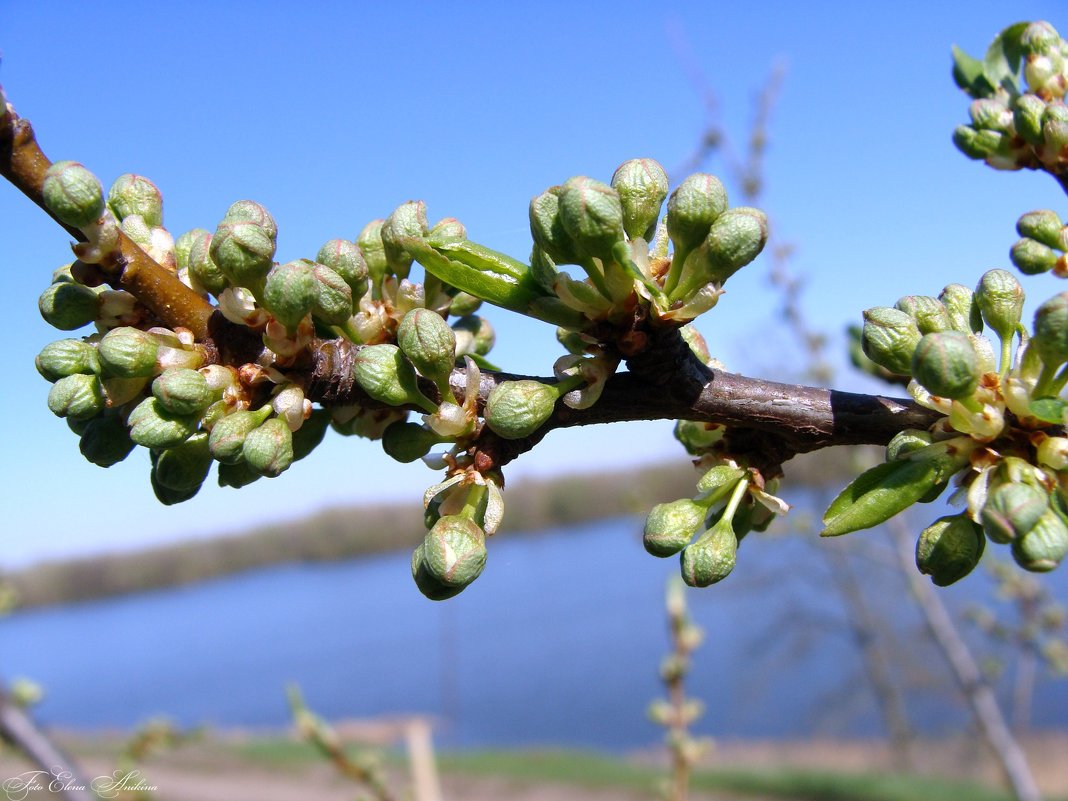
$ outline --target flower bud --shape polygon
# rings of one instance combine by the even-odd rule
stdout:
[[[194,229],[189,246],[187,269],[192,283],[195,289],[209,292],[217,297],[228,288],[229,284],[226,275],[220,267],[216,264],[211,255],[211,246],[213,235],[204,229]]]
[[[422,543],[414,549],[411,565],[412,574],[416,584],[421,593],[430,600],[441,601],[458,595],[465,588],[446,585],[438,580],[428,569],[425,559],[425,549]]]
[[[1051,248],[1033,239],[1024,238],[1017,241],[1010,250],[1010,259],[1020,272],[1026,275],[1035,275],[1047,272],[1053,269],[1058,263],[1058,254]]]
[[[921,533],[916,550],[916,563],[920,572],[931,576],[933,583],[939,586],[948,586],[970,573],[978,563],[984,550],[985,540],[981,529],[965,514],[941,517]]]
[[[364,259],[372,286],[379,287],[384,277],[387,267],[387,263],[382,235],[382,231],[385,221],[378,219],[367,224],[361,231],[356,240]]]
[[[699,455],[722,439],[725,433],[725,427],[720,424],[681,420],[676,423],[673,434],[690,455]]]
[[[709,174],[699,173],[688,176],[672,193],[668,199],[666,223],[668,234],[677,251],[689,251],[699,246],[708,235],[711,226],[719,216],[727,210],[728,202],[726,190],[718,178]]]
[[[758,209],[746,207],[739,207],[722,212],[712,224],[705,242],[707,253],[707,276],[701,283],[714,282],[720,286],[739,269],[753,261],[760,253],[767,242],[768,232],[766,215]]]
[[[1037,210],[1025,214],[1020,217],[1016,226],[1017,231],[1021,237],[1035,240],[1051,248],[1063,249],[1066,243],[1064,237],[1064,225],[1056,212],[1049,210]]]
[[[959,399],[970,396],[977,387],[981,375],[977,353],[967,335],[954,331],[949,331],[924,335],[915,349],[911,366],[913,374],[917,381],[933,394],[944,398]]]
[[[473,354],[483,356],[489,353],[495,343],[495,332],[489,321],[482,317],[473,314],[464,316],[453,322],[451,327],[456,338],[456,355]]]
[[[433,413],[436,408],[419,390],[416,374],[411,364],[397,346],[389,344],[380,344],[361,348],[354,358],[353,365],[353,373],[358,383],[369,396],[378,401],[394,406],[414,404],[419,406],[429,413]]]
[[[925,334],[949,330],[953,328],[947,309],[941,301],[933,297],[912,295],[900,298],[895,305],[896,308],[908,314],[915,322],[921,334]]]
[[[1068,469],[1068,438],[1061,436],[1048,436],[1038,446],[1036,450],[1036,460],[1037,464],[1045,466],[1055,471],[1063,471]]]
[[[220,487],[231,487],[237,489],[248,485],[263,477],[254,471],[242,460],[235,463],[220,463],[218,469],[218,483]]]
[[[85,228],[99,219],[104,212],[105,206],[101,184],[95,176],[81,164],[71,161],[60,161],[52,164],[45,173],[42,190],[44,204],[48,211],[63,223],[76,228]]]
[[[984,320],[989,327],[994,330],[1002,341],[1011,340],[1021,319],[1024,300],[1024,292],[1018,280],[1009,272],[999,269],[992,269],[983,275],[975,291],[975,296]]]
[[[140,329],[129,327],[119,327],[111,330],[102,338],[98,346],[98,353],[104,372],[109,375],[122,378],[150,377],[156,373],[159,344],[155,337]]]
[[[353,300],[351,288],[338,273],[323,265],[313,263],[312,270],[317,290],[311,311],[315,318],[326,325],[343,326],[353,314]]]
[[[100,374],[101,366],[95,346],[82,340],[65,339],[49,343],[38,355],[35,360],[35,365],[39,373],[48,381],[54,382],[66,376],[77,374]]]
[[[238,200],[230,206],[223,218],[223,222],[250,222],[261,228],[274,243],[277,239],[278,228],[273,216],[260,204],[251,200]]]
[[[1004,544],[1017,539],[1031,530],[1049,507],[1049,498],[1046,493],[1030,485],[1018,482],[1006,482],[998,485],[989,493],[981,511],[980,517],[984,532],[994,542]]]
[[[242,461],[244,442],[248,434],[264,422],[272,410],[268,405],[256,410],[241,410],[235,411],[219,420],[211,430],[208,445],[212,457],[223,464],[235,464]]]
[[[274,266],[267,275],[263,293],[263,305],[290,333],[294,332],[301,321],[311,311],[319,296],[319,285],[313,270],[314,263],[304,258]]]
[[[1047,300],[1036,310],[1033,326],[1033,335],[1030,341],[1030,346],[1048,367],[1056,367],[1068,360],[1068,292],[1062,292]]]
[[[275,245],[265,229],[251,221],[236,220],[232,222],[223,221],[217,228],[210,242],[209,251],[211,258],[232,285],[258,290],[271,268]]]
[[[560,198],[564,190],[563,186],[554,186],[532,199],[529,208],[529,217],[531,234],[537,248],[557,264],[574,263],[577,259],[577,250],[560,217]]]
[[[386,454],[397,461],[403,463],[410,463],[420,459],[428,453],[432,447],[443,440],[432,430],[418,423],[398,421],[391,424],[384,432],[382,438],[382,447]]]
[[[1003,135],[999,132],[991,130],[978,130],[970,126],[962,125],[954,129],[953,140],[956,147],[969,158],[977,160],[984,160],[997,153],[1002,143]]]
[[[38,302],[39,310],[44,320],[55,328],[66,331],[78,329],[94,321],[99,311],[99,295],[91,289],[78,283],[70,282],[61,282],[50,285],[40,296]]]
[[[425,238],[429,233],[429,226],[424,201],[410,201],[398,207],[386,218],[381,229],[381,235],[386,261],[390,269],[400,278],[407,278],[413,260],[412,256],[404,249],[403,240],[407,238]]]
[[[934,441],[930,432],[913,429],[905,429],[894,436],[886,446],[885,461],[890,462],[901,459],[913,452],[928,446]]]
[[[1020,36],[1020,47],[1026,55],[1047,55],[1058,50],[1063,45],[1056,29],[1049,23],[1044,21],[1035,21],[1026,26]]]
[[[210,236],[210,232],[202,228],[195,228],[181,234],[175,241],[174,245],[175,259],[176,265],[179,270],[188,270],[190,261],[189,256],[195,241],[206,236]]]
[[[466,587],[478,577],[484,568],[487,556],[484,533],[471,519],[457,515],[447,515],[440,518],[429,531],[423,543],[423,560],[429,573],[439,582],[449,587]]]
[[[162,372],[152,383],[152,392],[166,411],[179,415],[190,415],[202,413],[213,401],[218,399],[217,394],[210,388],[206,377],[196,370],[185,368],[171,368]]]
[[[1054,569],[1068,553],[1068,526],[1056,512],[1051,509],[1045,512],[1035,525],[1026,533],[1012,542],[1012,554],[1015,561],[1024,569],[1035,572],[1044,572]]]
[[[1042,122],[1046,104],[1041,98],[1034,94],[1026,93],[1017,98],[1014,104],[1013,115],[1013,126],[1017,133],[1028,143],[1035,146],[1041,145],[1043,140],[1042,127]]]
[[[242,455],[244,460],[253,471],[267,477],[276,477],[288,468],[294,460],[292,433],[283,419],[272,417],[246,435],[242,448]]]
[[[106,468],[118,463],[125,459],[136,445],[129,437],[129,429],[117,413],[106,413],[89,420],[81,433],[79,447],[81,453],[90,463]]]
[[[484,411],[485,421],[492,430],[505,439],[519,439],[530,435],[548,420],[553,412],[558,393],[554,387],[529,379],[506,381],[499,384],[490,392]]]
[[[689,586],[704,587],[719,582],[728,576],[735,566],[737,547],[737,539],[728,518],[723,518],[698,540],[684,548],[681,559],[681,570],[683,579]]]
[[[440,243],[451,242],[460,242],[467,239],[467,232],[465,227],[462,222],[453,217],[447,217],[438,221],[430,228],[429,237]]]
[[[118,220],[122,221],[132,215],[139,215],[150,228],[162,226],[163,210],[163,201],[161,192],[151,180],[143,176],[127,173],[118,177],[109,189],[107,204]]]
[[[366,293],[368,286],[368,269],[362,252],[356,243],[342,239],[332,239],[321,247],[316,257],[316,261],[332,270],[341,277],[350,288],[352,300],[357,300]]]
[[[1006,132],[1011,128],[1013,118],[1005,101],[995,97],[977,99],[971,103],[969,110],[973,125],[976,129],[988,129]]]
[[[455,294],[450,302],[448,310],[448,316],[465,317],[473,314],[482,306],[482,300],[476,296],[466,292],[460,291]]]
[[[624,239],[622,207],[618,193],[608,185],[584,176],[570,178],[564,185],[560,194],[559,209],[560,221],[580,255],[608,260],[616,243]]]
[[[456,357],[456,338],[452,329],[438,313],[424,308],[419,308],[408,311],[397,328],[397,343],[403,352],[422,375],[436,382],[447,380],[454,366]]]
[[[57,379],[49,391],[47,402],[49,410],[59,417],[66,417],[76,420],[86,420],[100,414],[106,406],[106,400],[99,377],[95,375],[75,374]]]
[[[611,178],[611,186],[618,193],[622,207],[624,231],[631,240],[640,237],[648,242],[652,239],[663,202],[668,195],[669,183],[668,177],[662,166],[655,159],[630,159],[619,166]]]
[[[910,375],[913,353],[919,343],[921,335],[917,325],[909,315],[899,310],[886,307],[875,307],[864,312],[864,324],[862,332],[862,345],[864,353],[873,361],[888,370],[901,375]]]
[[[982,314],[972,290],[963,285],[954,283],[946,286],[938,298],[944,307],[952,328],[966,334],[970,333],[979,334],[983,329]]]
[[[182,443],[194,433],[199,422],[198,417],[194,415],[177,415],[170,412],[154,397],[149,397],[137,405],[130,414],[127,422],[130,426],[130,437],[134,442],[147,448],[158,449],[173,447]]]
[[[302,427],[307,415],[311,413],[311,401],[306,399],[303,389],[298,384],[285,384],[273,395],[270,405],[272,409],[279,418],[285,421],[291,432],[295,432]]]
[[[677,553],[688,545],[696,532],[702,526],[708,509],[690,499],[680,499],[672,502],[659,504],[653,507],[646,520],[643,533],[643,544],[647,552],[657,557],[667,557]]]
[[[156,471],[154,466],[150,475],[150,480],[154,495],[160,503],[169,506],[184,502],[194,497],[199,490],[199,486],[190,489],[176,490],[165,486],[159,483],[156,477]]]
[[[208,446],[208,435],[200,432],[179,445],[161,451],[155,461],[153,472],[155,481],[164,487],[179,492],[195,491],[202,485],[210,470],[212,459]]]

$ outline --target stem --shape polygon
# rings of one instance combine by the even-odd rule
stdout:
[[[1032,397],[1045,397],[1051,394],[1051,386],[1056,379],[1056,372],[1059,365],[1051,364],[1044,364],[1036,382]],[[1068,369],[1068,364],[1065,368]]]
[[[732,522],[734,516],[741,501],[744,497],[748,488],[750,482],[748,478],[744,478],[739,480],[734,488],[725,508],[722,518]]]
[[[671,297],[681,277],[684,263],[690,252],[690,250],[680,246],[676,246],[673,254],[671,263],[668,274],[665,280],[663,291],[666,296]]]
[[[1060,393],[1068,383],[1068,364],[1066,364],[1057,374],[1053,379],[1048,393],[1055,396],[1060,394]]]
[[[999,377],[1003,382],[1007,375],[1011,366],[1011,356],[1012,334],[1007,338],[1001,340],[1001,348],[999,364]]]

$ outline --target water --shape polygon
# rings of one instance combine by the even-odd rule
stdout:
[[[677,571],[677,561],[650,558],[640,545],[640,522],[627,519],[492,541],[486,573],[465,592],[447,603],[429,603],[411,583],[407,553],[350,562],[283,566],[181,588],[63,608],[27,611],[0,622],[0,670],[5,678],[28,676],[41,683],[48,694],[36,710],[43,723],[81,727],[129,727],[161,714],[183,725],[282,726],[289,721],[284,688],[299,683],[311,708],[332,719],[422,712],[438,719],[437,741],[445,746],[522,746],[548,744],[613,749],[642,747],[658,741],[661,731],[646,720],[645,706],[662,691],[656,674],[667,644],[663,597],[666,578]],[[753,535],[742,544],[738,568],[725,584],[688,594],[693,614],[709,636],[697,653],[690,691],[708,706],[697,730],[719,736],[790,737],[819,733],[874,736],[882,731],[821,550],[838,545],[809,538]],[[938,682],[946,680],[937,655],[923,644],[918,621],[901,591],[872,566],[865,583],[887,582],[888,590],[875,596],[902,643],[896,655],[919,688],[910,694],[912,717],[930,733],[958,729],[967,721],[963,709]],[[1035,704],[1035,726],[1068,727],[1068,682],[1042,681]],[[989,588],[980,575],[949,594],[959,604]]]

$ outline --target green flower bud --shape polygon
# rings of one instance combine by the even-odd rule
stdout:
[[[390,269],[400,278],[406,278],[414,258],[404,249],[403,240],[410,237],[424,239],[429,233],[429,226],[424,201],[410,201],[398,207],[386,218],[381,229],[381,235],[386,261]]]
[[[104,468],[109,467],[124,460],[136,445],[130,438],[129,429],[120,417],[114,413],[107,413],[89,420],[82,431],[79,446],[81,454],[91,463]]]
[[[332,239],[321,247],[316,257],[317,262],[331,269],[342,278],[351,290],[351,298],[356,301],[365,294],[369,285],[367,265],[362,252],[355,242],[342,239]]]
[[[317,292],[312,308],[312,315],[325,325],[343,326],[353,314],[353,298],[351,288],[340,275],[328,267],[315,263],[311,269],[316,283]]]
[[[361,231],[356,240],[364,259],[372,286],[380,286],[388,267],[382,235],[382,231],[385,221],[378,219],[367,224]]]
[[[984,532],[994,542],[1004,544],[1017,539],[1032,529],[1049,507],[1049,498],[1045,492],[1027,484],[1016,482],[1001,483],[989,493],[980,515]]]
[[[1030,346],[1048,367],[1056,367],[1068,360],[1068,292],[1062,292],[1047,300],[1036,310],[1033,326],[1033,334]]]
[[[439,581],[429,570],[426,563],[424,546],[421,542],[414,550],[411,564],[412,574],[416,584],[421,593],[429,599],[438,601],[447,599],[458,595],[465,587],[449,586]]]
[[[288,331],[293,332],[306,315],[311,312],[318,299],[319,293],[319,284],[313,269],[315,263],[305,259],[301,259],[274,266],[268,273],[263,293],[263,305]]]
[[[273,216],[260,204],[251,200],[238,200],[230,206],[223,218],[223,222],[250,222],[261,228],[274,243],[277,239],[278,228]]]
[[[180,492],[193,491],[199,489],[207,477],[212,464],[212,458],[208,446],[208,435],[200,432],[177,446],[160,451],[153,468],[154,480],[163,487]]]
[[[1033,239],[1024,238],[1017,241],[1010,250],[1010,258],[1013,264],[1025,275],[1035,275],[1047,272],[1054,268],[1058,262],[1058,254],[1051,248]]]
[[[666,223],[668,234],[677,251],[689,251],[699,246],[708,235],[711,226],[719,216],[727,210],[728,202],[726,190],[718,178],[709,174],[698,173],[689,176],[678,186],[668,199]]]
[[[969,158],[977,160],[984,160],[996,153],[1002,145],[1003,133],[991,130],[977,130],[969,126],[961,125],[954,130],[953,141],[956,147]]]
[[[728,519],[723,518],[699,539],[682,550],[681,569],[683,579],[689,586],[704,587],[719,582],[728,576],[735,566],[737,547],[737,539]]]
[[[47,404],[51,412],[60,417],[67,417],[77,420],[86,420],[99,414],[106,408],[106,400],[100,380],[96,375],[74,374],[59,379],[53,384],[48,395]]]
[[[921,573],[931,576],[933,583],[939,586],[948,586],[970,573],[978,563],[984,550],[985,540],[982,530],[965,514],[941,517],[921,533],[916,550],[916,564]]]
[[[942,301],[932,297],[912,295],[900,298],[895,305],[896,308],[908,314],[915,322],[921,334],[925,334],[949,330],[954,327],[951,322],[948,311]]]
[[[107,204],[117,219],[121,221],[132,215],[140,215],[148,227],[162,227],[163,209],[163,201],[161,192],[151,180],[143,176],[127,173],[118,177],[109,189]]]
[[[1024,293],[1019,281],[1009,272],[999,269],[992,269],[983,275],[975,292],[975,297],[987,325],[1004,341],[1010,341],[1022,316]]]
[[[499,384],[490,392],[484,411],[485,422],[494,432],[505,439],[517,439],[529,436],[548,420],[553,412],[558,393],[554,387],[529,379],[515,381],[506,381]]]
[[[696,532],[702,525],[708,509],[690,499],[680,499],[672,502],[659,504],[653,507],[646,520],[643,533],[643,545],[650,554],[660,557],[667,557],[677,553],[688,545]]]
[[[384,432],[382,438],[382,447],[386,454],[397,461],[403,463],[408,463],[416,461],[426,455],[432,447],[443,440],[433,431],[425,426],[411,422],[393,422]]]
[[[710,228],[706,241],[708,273],[704,283],[711,281],[721,285],[739,269],[753,261],[760,253],[767,242],[768,232],[766,215],[758,209],[746,207],[738,207],[724,212],[715,219]]]
[[[623,212],[619,194],[608,185],[584,176],[579,176],[570,179],[564,184],[560,195],[559,210],[560,221],[580,255],[608,260],[615,245],[624,239]]]
[[[1013,126],[1017,133],[1029,144],[1038,146],[1042,144],[1042,122],[1046,104],[1041,98],[1034,94],[1026,93],[1017,98],[1014,104],[1013,117]]]
[[[168,506],[184,502],[194,497],[199,490],[199,486],[193,489],[179,490],[172,489],[161,484],[157,481],[155,467],[150,474],[150,481],[154,494],[159,502]]]
[[[275,417],[267,420],[245,437],[242,449],[243,459],[253,471],[268,477],[276,477],[288,468],[294,460],[292,433],[284,420]]]
[[[924,335],[915,350],[912,361],[912,373],[918,382],[933,394],[944,398],[959,399],[970,396],[976,390],[981,374],[978,357],[972,344],[967,335],[954,331],[948,331]]]
[[[190,415],[202,413],[213,401],[218,399],[217,394],[210,388],[206,377],[196,370],[184,368],[171,368],[163,371],[153,382],[151,389],[153,394],[167,411],[179,415]]]
[[[195,289],[206,291],[216,296],[220,295],[229,285],[228,278],[221,268],[216,264],[211,255],[211,246],[213,235],[204,229],[194,229],[192,239],[189,246],[188,261],[187,267],[190,279]]]
[[[380,344],[361,348],[354,358],[353,371],[356,380],[368,395],[374,399],[392,406],[414,404],[419,406],[428,413],[433,413],[437,408],[419,390],[416,374],[411,364],[397,346],[389,344]]]
[[[215,424],[210,433],[208,444],[212,457],[223,464],[235,464],[243,460],[243,448],[246,437],[266,420],[272,411],[270,406],[264,406],[257,410],[238,410],[224,417]]]
[[[263,477],[258,473],[254,472],[243,460],[235,463],[220,463],[218,469],[218,483],[220,487],[231,487],[237,489],[248,485]]]
[[[38,302],[39,310],[43,318],[47,323],[60,330],[76,330],[96,320],[99,308],[99,297],[93,290],[78,283],[68,282],[53,283],[40,296]]]
[[[1060,516],[1052,510],[1047,510],[1031,530],[1012,542],[1012,554],[1015,561],[1024,569],[1035,572],[1044,572],[1054,569],[1068,553],[1068,527]]]
[[[1063,45],[1056,29],[1049,23],[1044,21],[1035,21],[1026,26],[1020,37],[1020,47],[1026,55],[1047,55],[1058,50]]]
[[[429,531],[423,543],[423,561],[429,573],[440,583],[450,587],[466,587],[478,577],[484,568],[487,556],[484,532],[471,519],[458,515],[447,515],[440,518]]]
[[[98,346],[98,353],[103,368],[106,374],[122,378],[148,377],[155,374],[157,367],[157,359],[159,352],[159,344],[156,338],[144,331],[130,327],[119,327],[111,330],[102,338]]]
[[[59,161],[52,164],[45,173],[42,190],[44,204],[48,211],[63,223],[76,228],[85,228],[100,218],[105,209],[102,186],[95,176],[80,163],[69,161]]]
[[[624,231],[630,239],[640,237],[649,242],[653,237],[661,207],[668,194],[669,184],[668,177],[662,166],[653,159],[631,159],[618,167],[611,180],[611,186],[618,193],[622,207]]]
[[[100,374],[101,366],[96,349],[92,344],[80,340],[65,339],[49,343],[38,355],[35,360],[35,365],[39,373],[48,381],[54,382],[66,376],[77,374]]]
[[[479,309],[482,304],[482,300],[476,296],[469,293],[460,291],[455,294],[450,303],[448,311],[448,316],[463,317],[471,315]]]
[[[722,439],[725,432],[725,427],[718,424],[681,420],[676,423],[673,433],[675,437],[683,446],[690,455],[699,455],[707,449]]]
[[[210,232],[202,228],[195,228],[181,234],[175,241],[174,245],[176,266],[180,270],[188,270],[190,265],[190,253],[195,241],[206,236],[210,238]]]
[[[397,343],[403,352],[422,375],[436,382],[447,380],[454,366],[456,357],[456,338],[452,329],[438,313],[424,308],[419,308],[408,311],[397,328]]]
[[[911,429],[905,429],[894,436],[886,447],[885,462],[891,462],[901,459],[913,452],[930,445],[933,441],[932,435],[926,431]]]
[[[1068,469],[1068,438],[1060,436],[1049,436],[1042,440],[1036,450],[1036,461],[1038,465],[1046,466],[1055,471],[1063,471]]]
[[[272,266],[275,244],[265,229],[252,221],[236,220],[231,222],[223,221],[217,228],[210,242],[209,255],[231,284],[257,290],[262,284]]]
[[[983,329],[982,314],[972,290],[963,285],[954,283],[946,286],[942,291],[938,299],[943,305],[947,314],[952,328],[963,333],[980,333]]]
[[[1064,225],[1056,212],[1049,210],[1039,210],[1026,213],[1020,217],[1016,226],[1017,231],[1021,237],[1035,240],[1050,248],[1063,249],[1065,245],[1064,232]]]
[[[554,262],[558,264],[575,263],[578,255],[576,247],[564,226],[560,216],[560,198],[564,190],[563,186],[554,186],[532,199],[529,208],[530,231],[536,246]]]
[[[134,442],[147,448],[160,449],[177,446],[190,437],[196,429],[200,419],[194,415],[177,415],[170,412],[154,397],[149,397],[137,405],[130,414],[127,422],[131,426],[130,437]]]
[[[459,242],[467,239],[467,232],[465,226],[457,218],[449,217],[438,221],[430,228],[429,237],[438,242]]]
[[[1012,115],[1004,101],[998,98],[981,98],[972,102],[969,111],[974,127],[980,129],[990,129],[1005,132],[1011,128],[1012,120]]]
[[[483,356],[489,353],[495,343],[495,332],[489,321],[482,317],[475,315],[466,315],[453,322],[452,326],[456,339],[456,350],[457,356],[465,354],[474,354]]]
[[[873,361],[888,370],[901,375],[910,375],[913,353],[921,338],[921,334],[916,324],[908,314],[899,310],[885,307],[877,307],[864,311],[864,324],[862,332],[862,345],[864,353]]]

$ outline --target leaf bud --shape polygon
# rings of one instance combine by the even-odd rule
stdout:
[[[212,260],[220,269],[232,285],[248,288],[255,291],[259,289],[272,266],[275,244],[265,229],[254,222],[242,220],[224,221],[219,224],[210,242],[209,251]]]
[[[213,235],[204,229],[194,229],[190,240],[187,261],[187,270],[194,288],[200,290],[208,292],[217,297],[229,286],[227,276],[220,267],[216,264],[211,255],[211,246]]]
[[[190,437],[196,429],[199,421],[196,415],[177,415],[170,412],[154,397],[149,397],[137,405],[130,414],[127,422],[131,426],[130,437],[134,442],[148,448],[159,449],[177,446]]]
[[[925,334],[949,330],[954,327],[951,322],[948,311],[942,301],[929,296],[910,295],[900,298],[895,305],[896,308],[908,314],[915,322],[921,334]]]
[[[864,312],[864,323],[862,331],[862,345],[864,353],[874,362],[896,374],[910,375],[913,353],[921,338],[921,334],[914,320],[902,310],[885,307],[875,307]]]
[[[39,297],[38,306],[43,319],[50,325],[60,330],[71,331],[82,327],[96,320],[99,309],[99,295],[91,289],[78,283],[70,282],[58,282],[49,286]]]
[[[272,411],[271,407],[265,406],[255,410],[237,410],[219,420],[211,429],[208,446],[213,458],[224,464],[235,464],[242,461],[244,442],[249,433],[263,423]]]
[[[1030,346],[1050,369],[1068,361],[1068,292],[1062,292],[1045,301],[1036,311],[1033,326],[1033,335],[1030,341]]]
[[[292,433],[285,421],[276,416],[265,421],[246,436],[242,448],[243,459],[253,471],[267,477],[276,477],[288,468],[294,460]]]
[[[928,446],[934,441],[930,432],[913,429],[905,429],[894,436],[886,446],[885,461],[890,462],[901,459],[913,452]]]
[[[64,339],[50,343],[44,347],[35,360],[35,365],[39,373],[48,381],[54,382],[66,376],[77,374],[100,374],[101,366],[95,346],[85,341],[72,339]]]
[[[672,502],[659,504],[653,507],[646,520],[643,532],[643,544],[647,552],[657,557],[668,557],[677,553],[688,545],[696,532],[702,526],[708,508],[690,499],[680,499]]]
[[[1051,248],[1064,249],[1066,243],[1064,236],[1064,226],[1057,213],[1051,210],[1037,210],[1022,215],[1017,222],[1016,229],[1020,236],[1035,240]]]
[[[495,332],[489,321],[482,317],[472,314],[463,316],[453,322],[451,327],[456,338],[456,352],[457,356],[468,354],[483,356],[489,353],[495,343]]]
[[[574,263],[577,259],[577,250],[560,217],[560,198],[564,190],[563,186],[553,186],[531,200],[529,208],[530,229],[536,248],[557,264]]]
[[[1046,493],[1033,486],[1019,482],[1008,482],[1000,484],[990,491],[979,516],[985,533],[994,542],[1004,544],[1019,538],[1031,530],[1049,507],[1049,498]]]
[[[98,353],[102,366],[106,374],[123,378],[149,377],[156,373],[159,344],[156,338],[146,332],[136,328],[125,326],[112,329],[99,342]]]
[[[319,297],[319,284],[313,271],[314,263],[306,259],[300,259],[275,266],[268,272],[263,292],[263,305],[290,333],[294,332],[303,318],[311,311]]]
[[[1012,554],[1015,561],[1024,569],[1034,572],[1046,572],[1055,568],[1068,552],[1068,528],[1061,516],[1049,508],[1030,530],[1012,542]]]
[[[343,326],[353,314],[353,299],[351,287],[340,275],[330,268],[320,264],[313,264],[312,271],[317,290],[311,313],[315,318],[326,325]]]
[[[942,303],[950,322],[951,328],[966,334],[970,333],[979,334],[983,329],[983,323],[981,311],[971,289],[961,284],[954,283],[946,286],[939,295],[938,300]]]
[[[277,239],[278,228],[273,216],[260,204],[251,200],[240,200],[231,204],[223,218],[223,222],[250,222],[261,228],[274,243]]]
[[[484,568],[487,556],[484,533],[472,519],[457,515],[447,515],[441,517],[428,532],[423,543],[423,560],[429,573],[439,582],[449,587],[464,588],[478,577]]]
[[[615,245],[624,239],[623,214],[619,194],[608,185],[584,176],[577,176],[564,183],[560,196],[559,209],[560,221],[580,255],[609,260]]]
[[[99,414],[105,409],[106,400],[99,377],[95,375],[73,374],[58,379],[52,386],[48,395],[47,404],[50,411],[60,417],[66,417],[76,420],[86,420]]]
[[[386,454],[397,461],[403,463],[410,463],[422,458],[429,452],[432,447],[442,441],[438,434],[425,426],[412,422],[397,421],[386,428],[382,436],[382,447]]]
[[[107,205],[118,220],[122,221],[133,215],[139,215],[149,228],[162,226],[163,212],[163,201],[161,192],[151,180],[143,176],[128,173],[119,176],[110,187],[107,199]]]
[[[698,173],[687,176],[668,198],[666,223],[667,232],[677,251],[690,251],[699,246],[708,235],[711,226],[719,216],[727,210],[728,202],[726,190],[718,178],[709,174]]]
[[[153,394],[167,411],[179,415],[190,415],[202,413],[213,401],[218,399],[217,394],[210,388],[206,377],[196,370],[185,368],[171,368],[165,370],[153,381],[151,389]]]
[[[1014,104],[1013,115],[1013,126],[1016,132],[1028,143],[1036,146],[1041,145],[1043,140],[1042,125],[1046,104],[1041,98],[1032,93],[1026,93],[1017,98]]]
[[[484,412],[485,422],[494,432],[505,439],[519,439],[530,435],[544,424],[551,416],[559,394],[555,387],[529,379],[514,381],[505,381],[494,387],[487,400]]]
[[[421,201],[409,201],[396,208],[385,220],[381,229],[381,236],[386,262],[391,270],[400,278],[407,278],[414,257],[405,250],[403,240],[407,238],[425,239],[429,232],[425,203]]]
[[[1003,342],[1011,340],[1021,319],[1024,301],[1024,291],[1018,280],[1008,271],[1000,269],[993,269],[986,272],[981,278],[975,292],[975,296],[985,322],[998,336]]]
[[[433,413],[437,407],[419,391],[416,374],[411,364],[397,346],[390,344],[379,344],[361,348],[353,359],[353,372],[357,382],[369,396],[378,401],[394,406],[413,404],[418,406],[428,413]]]
[[[125,459],[136,445],[129,436],[129,429],[117,413],[106,413],[92,419],[87,422],[80,436],[79,448],[81,453],[90,463],[106,468],[118,463]]]
[[[728,518],[723,518],[699,539],[682,550],[681,569],[683,579],[689,586],[704,587],[719,582],[728,576],[735,566],[737,547],[737,539]]]
[[[316,257],[316,262],[326,266],[339,275],[350,288],[352,299],[357,300],[365,294],[368,288],[368,269],[362,252],[356,243],[348,240],[340,239],[332,239],[321,247]]]
[[[102,186],[96,176],[81,164],[73,161],[59,161],[52,164],[46,171],[42,188],[43,202],[48,211],[63,223],[76,228],[86,228],[99,219],[105,210]]]
[[[618,167],[611,179],[611,186],[618,193],[622,208],[624,230],[630,239],[641,237],[647,242],[652,239],[662,205],[668,194],[669,184],[668,177],[662,166],[653,159],[630,159]]]
[[[980,377],[979,361],[975,349],[967,335],[954,331],[948,331],[924,335],[915,349],[912,362],[912,373],[918,382],[933,394],[944,398],[959,399],[970,396],[977,388]]]
[[[385,221],[381,219],[376,219],[367,224],[361,231],[356,240],[364,259],[372,286],[380,287],[387,268],[387,263],[382,235],[382,231]]]
[[[981,558],[985,544],[984,532],[963,512],[957,515],[941,517],[921,533],[916,550],[916,564],[921,573],[929,575],[935,585],[944,587],[956,582],[972,571]]]
[[[456,357],[456,337],[454,331],[437,312],[423,308],[417,308],[408,312],[401,321],[397,330],[397,342],[402,351],[422,375],[436,382],[446,381],[454,366]]]
[[[164,487],[179,492],[197,491],[207,477],[213,460],[208,447],[208,435],[200,432],[179,445],[161,450],[153,466],[153,473],[155,481]]]
[[[1010,251],[1010,259],[1020,272],[1026,275],[1036,275],[1050,271],[1057,265],[1059,257],[1053,249],[1032,238],[1022,238],[1013,245]]]

